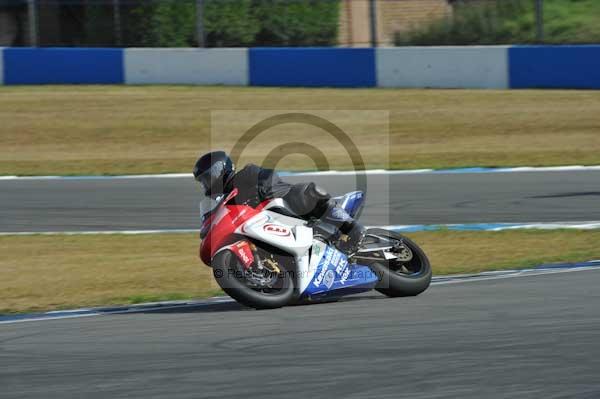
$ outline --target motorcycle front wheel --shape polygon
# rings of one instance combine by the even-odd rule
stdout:
[[[290,303],[294,295],[294,286],[291,274],[282,268],[278,274],[268,274],[268,271],[262,271],[263,275],[252,274],[251,271],[246,270],[240,262],[235,254],[228,250],[225,250],[216,254],[211,263],[212,265],[214,278],[222,289],[230,296],[238,302],[246,306],[258,309],[270,309],[279,308]]]

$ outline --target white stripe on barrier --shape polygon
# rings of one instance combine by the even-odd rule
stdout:
[[[377,87],[430,88],[470,88],[503,89],[509,88],[509,81],[508,46],[450,46],[446,47],[416,47],[376,48]]]
[[[189,48],[181,49],[173,48],[134,48],[124,50],[125,84],[189,84],[212,85],[248,85],[249,78],[248,65],[248,49],[242,48],[197,49]]]

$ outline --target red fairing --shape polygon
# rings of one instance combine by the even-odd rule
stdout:
[[[213,214],[205,223],[211,223],[210,229],[200,245],[200,259],[209,266],[213,256],[219,249],[236,241],[237,239],[234,234],[235,230],[247,221],[261,212],[261,210],[271,201],[264,201],[255,208],[244,205],[226,205],[228,201],[232,199],[237,194],[237,190],[234,190]]]
[[[256,215],[261,212],[248,206],[242,205],[227,205],[218,210],[215,215],[213,221],[215,221],[201,244],[200,257],[204,263],[209,264],[212,258],[218,249],[235,241],[234,233],[237,228]]]

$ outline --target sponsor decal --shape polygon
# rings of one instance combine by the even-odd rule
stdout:
[[[319,287],[323,281],[331,263],[331,259],[334,253],[333,249],[331,247],[327,247],[324,254],[322,261],[320,262],[321,268],[320,272],[319,273],[315,278],[313,282],[313,284],[317,287]]]
[[[340,251],[336,250],[331,247],[327,247],[320,263],[321,269],[313,281],[314,286],[318,287],[322,284],[326,286],[329,290],[332,287],[335,281],[336,275],[339,276],[339,282],[344,285],[350,277],[351,272],[351,268],[349,268],[347,259]]]
[[[337,257],[336,262],[334,262],[336,272],[340,277],[341,275],[340,282],[341,284],[345,284],[349,276],[351,271],[348,267],[348,262],[346,257],[342,257],[341,251],[340,253],[338,250],[337,254],[341,255]]]
[[[331,264],[332,259],[335,251],[332,247],[328,247],[325,254],[323,259],[323,263],[328,265]]]
[[[338,264],[341,258],[341,252],[339,251],[335,251],[332,256],[330,262],[335,268]]]
[[[319,273],[315,278],[313,282],[313,284],[317,287],[319,287],[321,284],[324,278],[326,273],[328,270],[328,266],[327,264],[323,264],[323,265],[320,272]]]
[[[336,267],[336,273],[341,276],[340,281],[341,284],[345,284],[350,274],[350,268],[348,268],[348,263],[346,258],[342,258],[339,262]]]
[[[319,256],[321,250],[320,247],[316,245],[317,246],[313,246],[313,255],[317,257],[318,256]]]
[[[346,269],[343,273],[341,277],[340,282],[341,284],[345,284],[345,283],[349,277],[351,269],[350,268],[346,268]]]
[[[254,259],[251,249],[249,245],[246,241],[240,241],[232,246],[232,250],[236,255],[243,263],[245,268],[247,268],[253,263]]]
[[[279,236],[286,237],[291,235],[291,231],[288,227],[280,225],[272,224],[264,224],[263,229],[266,233]]]
[[[328,270],[325,274],[323,281],[323,284],[329,289],[331,288],[334,282],[335,278],[335,274],[333,270]]]

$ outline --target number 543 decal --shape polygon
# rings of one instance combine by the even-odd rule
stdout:
[[[284,237],[290,236],[291,235],[291,231],[288,227],[280,225],[272,224],[264,224],[263,229],[266,233]]]

